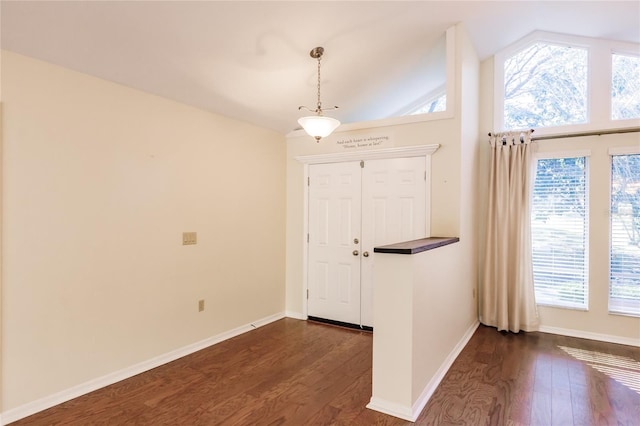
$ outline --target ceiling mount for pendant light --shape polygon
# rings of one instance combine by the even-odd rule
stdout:
[[[298,122],[310,136],[313,136],[318,143],[321,138],[329,135],[341,124],[338,120],[330,117],[324,116],[320,96],[320,62],[324,51],[324,47],[316,47],[310,51],[310,56],[315,59],[317,59],[318,64],[317,67],[317,106],[315,110],[300,105],[299,110],[304,109],[316,113],[316,115],[307,116],[299,119]],[[336,109],[339,107],[335,106],[325,110],[331,110]]]

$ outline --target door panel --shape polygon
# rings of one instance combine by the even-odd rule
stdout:
[[[361,317],[362,325],[373,326],[373,247],[426,237],[426,183],[425,179],[426,161],[424,157],[403,158],[367,161],[362,172],[362,251],[370,253],[368,257],[362,257],[361,275]]]
[[[308,315],[360,325],[360,257],[353,255],[354,250],[360,250],[359,243],[354,243],[354,239],[360,239],[361,225],[361,170],[359,162],[312,165],[309,170],[310,183],[309,188],[309,278]]]

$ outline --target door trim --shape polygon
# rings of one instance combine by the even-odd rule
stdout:
[[[309,232],[309,187],[307,184],[309,177],[309,165],[318,164],[366,160],[411,157],[425,157],[426,161],[426,170],[430,183],[431,167],[431,155],[437,151],[441,144],[430,144],[428,145],[422,145],[390,148],[386,149],[311,155],[299,156],[293,158],[304,165],[304,172],[303,183],[304,187],[303,204],[303,237],[301,242],[303,259],[302,272],[303,273],[301,285],[302,289],[302,315],[303,319],[308,319],[308,304],[307,300],[308,282],[308,245],[307,236]],[[430,198],[430,184],[427,188],[426,205],[429,210],[431,205]],[[426,223],[426,230],[430,236],[430,223]]]

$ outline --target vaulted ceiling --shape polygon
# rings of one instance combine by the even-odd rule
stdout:
[[[445,30],[459,22],[464,24],[481,59],[486,58],[533,31],[538,30],[640,43],[640,1],[589,1],[585,2],[527,1],[389,1],[383,2],[351,1],[287,2],[255,1],[1,1],[1,48],[36,58],[284,133],[298,127],[299,105],[316,106],[316,62],[308,54],[315,45],[326,48],[322,63],[322,104],[341,106],[332,115],[344,122],[350,122],[391,117],[442,84],[443,38]]]

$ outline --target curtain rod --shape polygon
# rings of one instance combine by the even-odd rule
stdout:
[[[532,134],[535,130],[534,129],[530,129],[530,131]],[[492,136],[492,133],[490,132],[489,131],[488,136]],[[516,130],[515,132],[517,132]]]
[[[633,128],[610,129],[607,130],[593,131],[578,132],[544,136],[532,137],[531,140],[535,141],[568,138],[576,137],[589,136],[598,136],[612,134],[622,134],[627,133],[640,132],[640,127],[631,127]],[[492,132],[487,135],[491,136]],[[535,130],[531,129],[531,133]]]
[[[523,143],[524,141],[524,139],[522,137],[522,133],[524,133],[524,131],[522,131],[520,137],[520,142]],[[503,146],[507,144],[506,138],[503,138],[502,143]],[[532,133],[536,130],[533,129],[530,129],[531,134]],[[492,134],[493,133],[489,132],[488,134],[491,138]],[[517,133],[517,131],[512,132],[515,133]],[[533,137],[531,140],[533,141]],[[491,142],[490,140],[489,142]]]
[[[543,140],[556,139],[577,137],[588,136],[598,136],[612,134],[622,134],[627,133],[640,132],[640,127],[632,127],[634,128],[612,129],[596,131],[590,131],[569,133],[557,135],[550,135],[546,136],[532,137],[532,141],[535,140]]]

